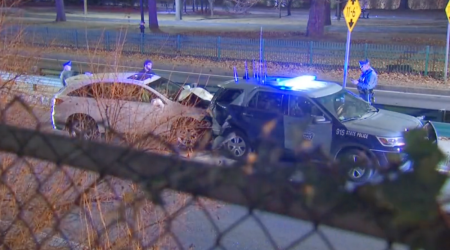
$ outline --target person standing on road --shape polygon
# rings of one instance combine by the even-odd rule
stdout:
[[[370,61],[366,59],[359,62],[360,67],[361,71],[361,75],[359,79],[357,80],[352,80],[352,83],[356,85],[359,92],[360,97],[364,100],[370,103],[374,102],[374,96],[373,89],[376,87],[378,78],[376,73],[374,69],[370,66]]]
[[[140,30],[142,35],[144,35],[145,29],[145,22],[141,22],[140,25]]]
[[[67,86],[66,81],[66,79],[80,74],[78,71],[73,71],[72,69],[72,65],[71,61],[69,61],[63,64],[63,69],[60,75],[61,82],[64,88],[65,87]],[[89,72],[85,72],[85,75],[93,75]]]
[[[60,75],[61,82],[64,87],[66,87],[67,86],[66,81],[67,78],[78,75],[80,73],[72,70],[72,65],[71,61],[69,61],[63,64],[63,69]]]

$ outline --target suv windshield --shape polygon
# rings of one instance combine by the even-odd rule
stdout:
[[[177,83],[173,82],[168,79],[160,77],[159,79],[152,82],[148,84],[148,86],[154,89],[163,95],[170,100],[175,101],[177,100],[178,96],[182,90],[182,84]]]
[[[378,109],[372,106],[358,97],[354,94],[346,90],[342,90],[334,94],[314,99],[334,116],[342,122],[364,118],[373,113],[378,112]]]

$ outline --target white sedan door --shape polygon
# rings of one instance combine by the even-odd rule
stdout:
[[[144,134],[151,133],[158,134],[166,130],[167,130],[167,126],[166,119],[163,119],[168,112],[168,104],[165,99],[158,94],[142,86],[129,84],[130,88],[134,88],[134,90],[130,90],[133,94],[133,98],[131,98],[129,103],[130,111],[129,117],[130,121],[130,128],[133,133]]]

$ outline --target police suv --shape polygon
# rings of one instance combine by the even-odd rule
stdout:
[[[213,122],[213,132],[215,136],[227,137],[222,146],[236,159],[244,158],[256,146],[262,134],[263,126],[276,118],[277,123],[271,132],[270,139],[286,150],[286,155],[294,155],[299,148],[302,140],[310,141],[313,146],[320,146],[334,158],[345,158],[355,161],[364,153],[379,166],[387,166],[390,156],[401,157],[403,164],[402,169],[410,169],[412,165],[402,150],[404,146],[403,133],[409,129],[422,128],[427,130],[429,139],[437,142],[437,135],[432,124],[428,122],[423,122],[415,117],[395,112],[375,108],[338,84],[324,81],[319,81],[313,76],[306,75],[288,79],[273,78],[267,80],[263,83],[257,79],[235,79],[219,85],[219,89],[215,94],[210,105],[209,109]],[[348,178],[354,182],[365,182],[375,173],[372,167],[361,166],[348,171]]]

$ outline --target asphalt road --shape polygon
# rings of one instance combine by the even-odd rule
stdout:
[[[376,103],[392,106],[414,108],[440,110],[450,110],[450,96],[413,93],[402,92],[383,90],[375,90]],[[177,82],[207,84],[213,86],[215,86],[225,81],[231,80],[234,78],[230,75],[214,74],[204,74],[197,71],[190,71],[192,72],[162,69],[154,68],[154,72],[162,76]],[[54,69],[56,73],[61,69],[61,62],[57,60],[48,58],[42,58],[39,62],[40,68],[49,69]],[[131,72],[140,70],[140,68],[124,67],[120,71],[127,71]],[[357,94],[357,90],[349,83],[346,87]],[[76,62],[77,65],[83,65],[83,62]],[[98,68],[101,72],[102,70],[103,66]],[[240,81],[243,81],[241,74],[240,76]],[[85,64],[84,69],[89,68]]]

